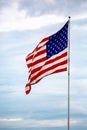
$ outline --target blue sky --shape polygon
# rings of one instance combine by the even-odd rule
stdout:
[[[70,91],[71,89],[70,98],[70,102],[71,106],[70,111],[70,116],[71,130],[87,130],[87,85],[87,51],[87,0],[0,0],[0,60],[0,129],[7,130],[13,129],[18,130],[16,129],[27,130],[25,129],[34,130],[67,130],[67,72],[57,74],[48,76],[43,79],[37,84],[32,86],[32,90],[29,96],[25,96],[25,85],[27,81],[28,71],[25,60],[26,55],[32,51],[40,41],[43,38],[51,35],[58,31],[65,23],[68,19],[68,16],[71,16],[70,35],[70,47],[71,45],[70,54],[70,66],[71,74],[70,78],[71,80]]]

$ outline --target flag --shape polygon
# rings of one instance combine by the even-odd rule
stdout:
[[[68,29],[69,21],[66,22],[66,23],[59,31],[52,35],[41,40],[43,41],[39,42],[39,43],[34,50],[34,51],[27,55],[26,60],[27,65],[29,74],[28,81],[28,82],[25,87],[25,91],[27,95],[29,93],[31,89],[31,85],[33,85],[37,83],[43,78],[46,76],[57,73],[67,71],[67,53],[68,49],[67,51],[68,45]]]

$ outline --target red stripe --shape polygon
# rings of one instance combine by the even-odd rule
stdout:
[[[46,57],[44,57],[40,59],[35,61],[35,62],[32,63],[32,67],[37,64],[42,63],[40,62],[46,61]]]
[[[50,39],[48,38],[50,37],[45,37],[47,38],[42,39],[40,43],[44,42]]]
[[[33,69],[31,70],[31,74],[33,74],[39,71],[41,71],[39,70],[43,67],[42,66],[36,67],[38,68],[33,68],[34,66],[35,65],[39,63],[40,60],[40,63],[45,61],[46,59],[46,57],[43,58],[35,62],[34,63],[32,66]],[[44,62],[43,65],[44,67]]]
[[[53,70],[55,68],[59,66],[63,66],[61,65],[67,64],[67,60],[64,61],[59,63],[58,63],[46,69],[41,71],[33,77],[31,78],[31,82],[41,75],[48,71]]]
[[[32,65],[32,63],[28,64],[27,65],[27,66],[29,69]]]
[[[32,67],[37,64],[46,60],[46,57],[44,57],[40,59],[35,61],[34,63],[32,58],[32,62],[27,64],[27,66],[28,68],[32,66]]]
[[[26,63],[29,59],[30,61],[33,57],[33,52],[31,56],[31,54],[29,55],[28,56],[27,58],[26,56]]]
[[[67,56],[67,52],[63,53],[65,54],[62,54],[59,56],[53,59],[49,60],[45,63],[43,64],[46,65],[52,63],[55,61],[56,61],[66,56]],[[42,62],[46,61],[46,57],[43,58],[36,61],[32,64],[32,69],[33,67],[33,66]],[[42,67],[38,67],[32,70],[32,74],[38,71],[43,67],[41,66]],[[30,67],[30,66],[29,65],[29,67]]]
[[[45,53],[46,53],[46,49],[42,50],[38,52],[35,54],[34,58]]]
[[[42,67],[41,65],[40,67],[39,67],[35,69],[31,70],[31,72],[28,79],[29,80],[32,74],[33,74],[40,71]]]
[[[59,56],[56,56],[56,57],[52,59],[48,59],[46,63],[47,64],[45,65],[50,64],[61,59],[62,58],[67,56],[67,52],[64,53]]]
[[[33,55],[27,58],[29,59],[27,61],[32,59],[32,63],[29,63],[27,64],[28,68],[32,66],[30,65],[34,66],[32,65],[37,64],[47,59],[45,58],[47,57],[45,57],[34,62],[33,63],[33,59],[34,59],[40,55],[44,54],[45,52],[46,54],[46,49],[43,50],[39,52],[33,57]],[[31,57],[32,57],[32,58],[31,59]]]
[[[40,67],[36,68],[31,71],[31,75],[35,73],[40,71],[42,67],[41,65]]]
[[[67,71],[67,67],[62,69],[56,70],[56,71],[51,74],[53,74],[65,71]]]
[[[31,90],[31,86],[30,83],[27,83],[25,87],[25,88],[29,87],[29,89],[25,91],[27,95],[28,94],[29,94]]]
[[[62,72],[67,71],[67,67],[62,69],[61,69],[54,71],[54,72],[44,76],[38,80],[34,83],[30,84],[33,85],[39,82],[40,80],[49,75]]]
[[[45,45],[46,43],[43,44],[43,42],[47,42],[49,40],[48,36],[47,38],[44,38],[38,45],[36,49],[37,51]],[[40,46],[40,44],[41,44],[41,45]]]

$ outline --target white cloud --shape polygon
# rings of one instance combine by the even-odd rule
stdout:
[[[27,120],[20,118],[10,118],[12,119],[8,118],[10,119],[6,118],[4,119],[0,119],[0,126],[3,128],[9,128],[7,127],[12,128],[23,128],[27,127],[25,128],[34,127],[63,127],[67,126],[67,120],[65,119],[57,120],[59,119],[55,120],[37,120],[31,119],[33,120],[29,119]],[[71,126],[75,126],[80,125],[84,122],[85,124],[86,121],[82,119],[71,119],[70,122]]]
[[[87,17],[87,13],[83,12],[82,13],[72,16],[72,19],[75,20],[79,20],[86,19]]]
[[[50,15],[52,14],[48,15],[44,15],[35,17],[26,16],[26,11],[24,10],[18,10],[18,7],[17,3],[13,3],[13,5],[12,6],[7,8],[3,10],[2,15],[0,17],[1,20],[0,25],[0,30],[1,32],[6,31],[21,30],[35,29],[46,26],[47,25],[49,25],[59,23],[63,21],[64,21],[65,18],[62,16],[58,16],[54,14]]]
[[[81,31],[87,31],[87,24],[81,25],[75,24],[72,29],[74,30]]]
[[[67,16],[56,14],[57,13],[53,14],[54,13],[46,14],[42,14],[44,15],[34,17],[27,15],[27,11],[25,9],[19,10],[18,7],[19,9],[19,4],[20,4],[19,0],[18,0],[14,2],[12,2],[11,6],[7,6],[9,7],[3,9],[1,14],[0,17],[0,32],[10,31],[17,30],[31,30],[40,28],[45,26],[54,24],[64,22],[67,20],[66,17]],[[87,14],[82,12],[82,14],[72,15],[71,17],[71,21],[73,21],[87,19]],[[72,27],[74,28],[73,29],[77,30],[78,29],[87,30],[87,25],[82,26],[76,25]],[[54,1],[53,0],[49,0],[49,2],[54,3]],[[48,1],[47,2],[48,4]]]
[[[31,127],[60,127],[68,125],[67,124],[67,123],[66,119],[62,119],[64,120],[32,120],[32,121],[31,125],[32,123]]]
[[[0,25],[0,31],[6,31],[21,30],[36,29],[43,27],[47,25],[49,25],[59,23],[65,20],[64,19],[64,18],[59,16],[53,15],[42,15],[44,16],[37,17],[33,18],[35,17],[30,17],[17,19],[15,16],[14,21],[10,21],[10,20],[6,22],[6,19],[5,22]],[[9,16],[8,17],[9,19]]]
[[[21,121],[23,119],[21,118],[0,118],[0,122],[12,122]]]

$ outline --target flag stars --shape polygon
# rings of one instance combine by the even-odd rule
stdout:
[[[47,53],[47,58],[51,58],[50,57],[59,53],[65,49],[66,47],[67,49],[68,39],[68,23],[66,23],[66,25],[59,31],[55,34],[49,37],[49,40],[46,45]]]
[[[57,40],[56,36],[53,41],[54,41],[54,44]]]

